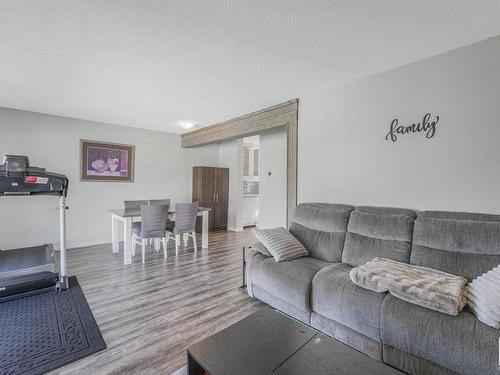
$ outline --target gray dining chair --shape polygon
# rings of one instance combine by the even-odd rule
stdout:
[[[153,200],[149,200],[149,205],[166,205],[164,204],[170,205],[170,199],[151,199]]]
[[[179,247],[181,234],[186,235],[192,238],[193,242],[194,251],[197,252],[196,235],[196,224],[199,202],[194,202],[192,203],[176,203],[175,208],[175,220],[167,222],[167,241],[171,239],[175,239],[175,245],[176,255],[177,257]],[[174,234],[175,238],[170,238],[170,234]]]
[[[164,258],[167,258],[167,237],[166,233],[167,219],[169,209],[169,205],[143,205],[140,207],[141,213],[141,222],[133,223],[132,226],[132,255],[135,255],[135,248],[138,243],[142,248],[142,263],[145,263],[146,246],[148,241],[160,240],[163,244]]]
[[[170,206],[170,199],[153,199],[148,201],[149,203],[149,205],[165,205],[165,204]],[[154,242],[155,250],[158,251],[159,251],[160,245],[159,239],[155,239]],[[167,216],[167,218],[167,223],[169,220]]]
[[[128,200],[124,201],[124,206],[125,210],[130,209],[140,209],[142,205],[147,205],[149,204],[148,200]]]

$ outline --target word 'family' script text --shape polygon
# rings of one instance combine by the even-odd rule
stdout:
[[[412,125],[400,125],[397,118],[393,120],[390,125],[390,129],[385,138],[386,140],[394,142],[398,141],[398,136],[411,133],[417,133],[424,132],[426,137],[426,138],[430,139],[435,135],[436,131],[436,126],[439,120],[439,116],[433,116],[429,113],[426,113],[423,118],[421,122],[410,124]]]

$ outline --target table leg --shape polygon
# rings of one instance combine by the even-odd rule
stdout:
[[[115,253],[119,253],[119,221],[116,216],[117,215],[112,214],[111,216],[112,236],[112,252]]]
[[[209,221],[208,211],[204,211],[202,214],[202,248],[204,249],[208,249],[208,219]]]
[[[124,218],[124,264],[127,265],[132,263],[132,218]]]

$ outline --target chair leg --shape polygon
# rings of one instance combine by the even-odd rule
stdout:
[[[192,232],[192,236],[194,251],[197,252],[197,247],[196,236],[196,232],[194,231]]]
[[[167,257],[167,246],[168,240],[165,236],[161,241],[162,241],[163,247],[164,258],[166,259]]]
[[[188,239],[188,233],[183,233],[184,248],[185,247],[187,247]]]
[[[136,252],[137,239],[133,236],[132,239],[132,257],[134,257]]]
[[[146,242],[147,242],[144,238],[142,241],[142,262],[144,265],[145,261],[146,247]]]
[[[160,248],[160,240],[159,238],[155,238],[154,241],[154,248],[156,252],[159,252]]]
[[[175,246],[176,256],[178,256],[178,252],[180,240],[180,234],[175,234]]]

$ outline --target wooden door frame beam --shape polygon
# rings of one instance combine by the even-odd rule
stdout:
[[[290,224],[293,211],[297,203],[297,177],[298,155],[298,99],[294,99],[283,103],[238,117],[233,119],[186,133],[181,135],[181,145],[185,148],[197,147],[213,143],[218,143],[232,139],[245,137],[255,135],[267,130],[282,127],[286,128],[287,134],[287,224]]]

